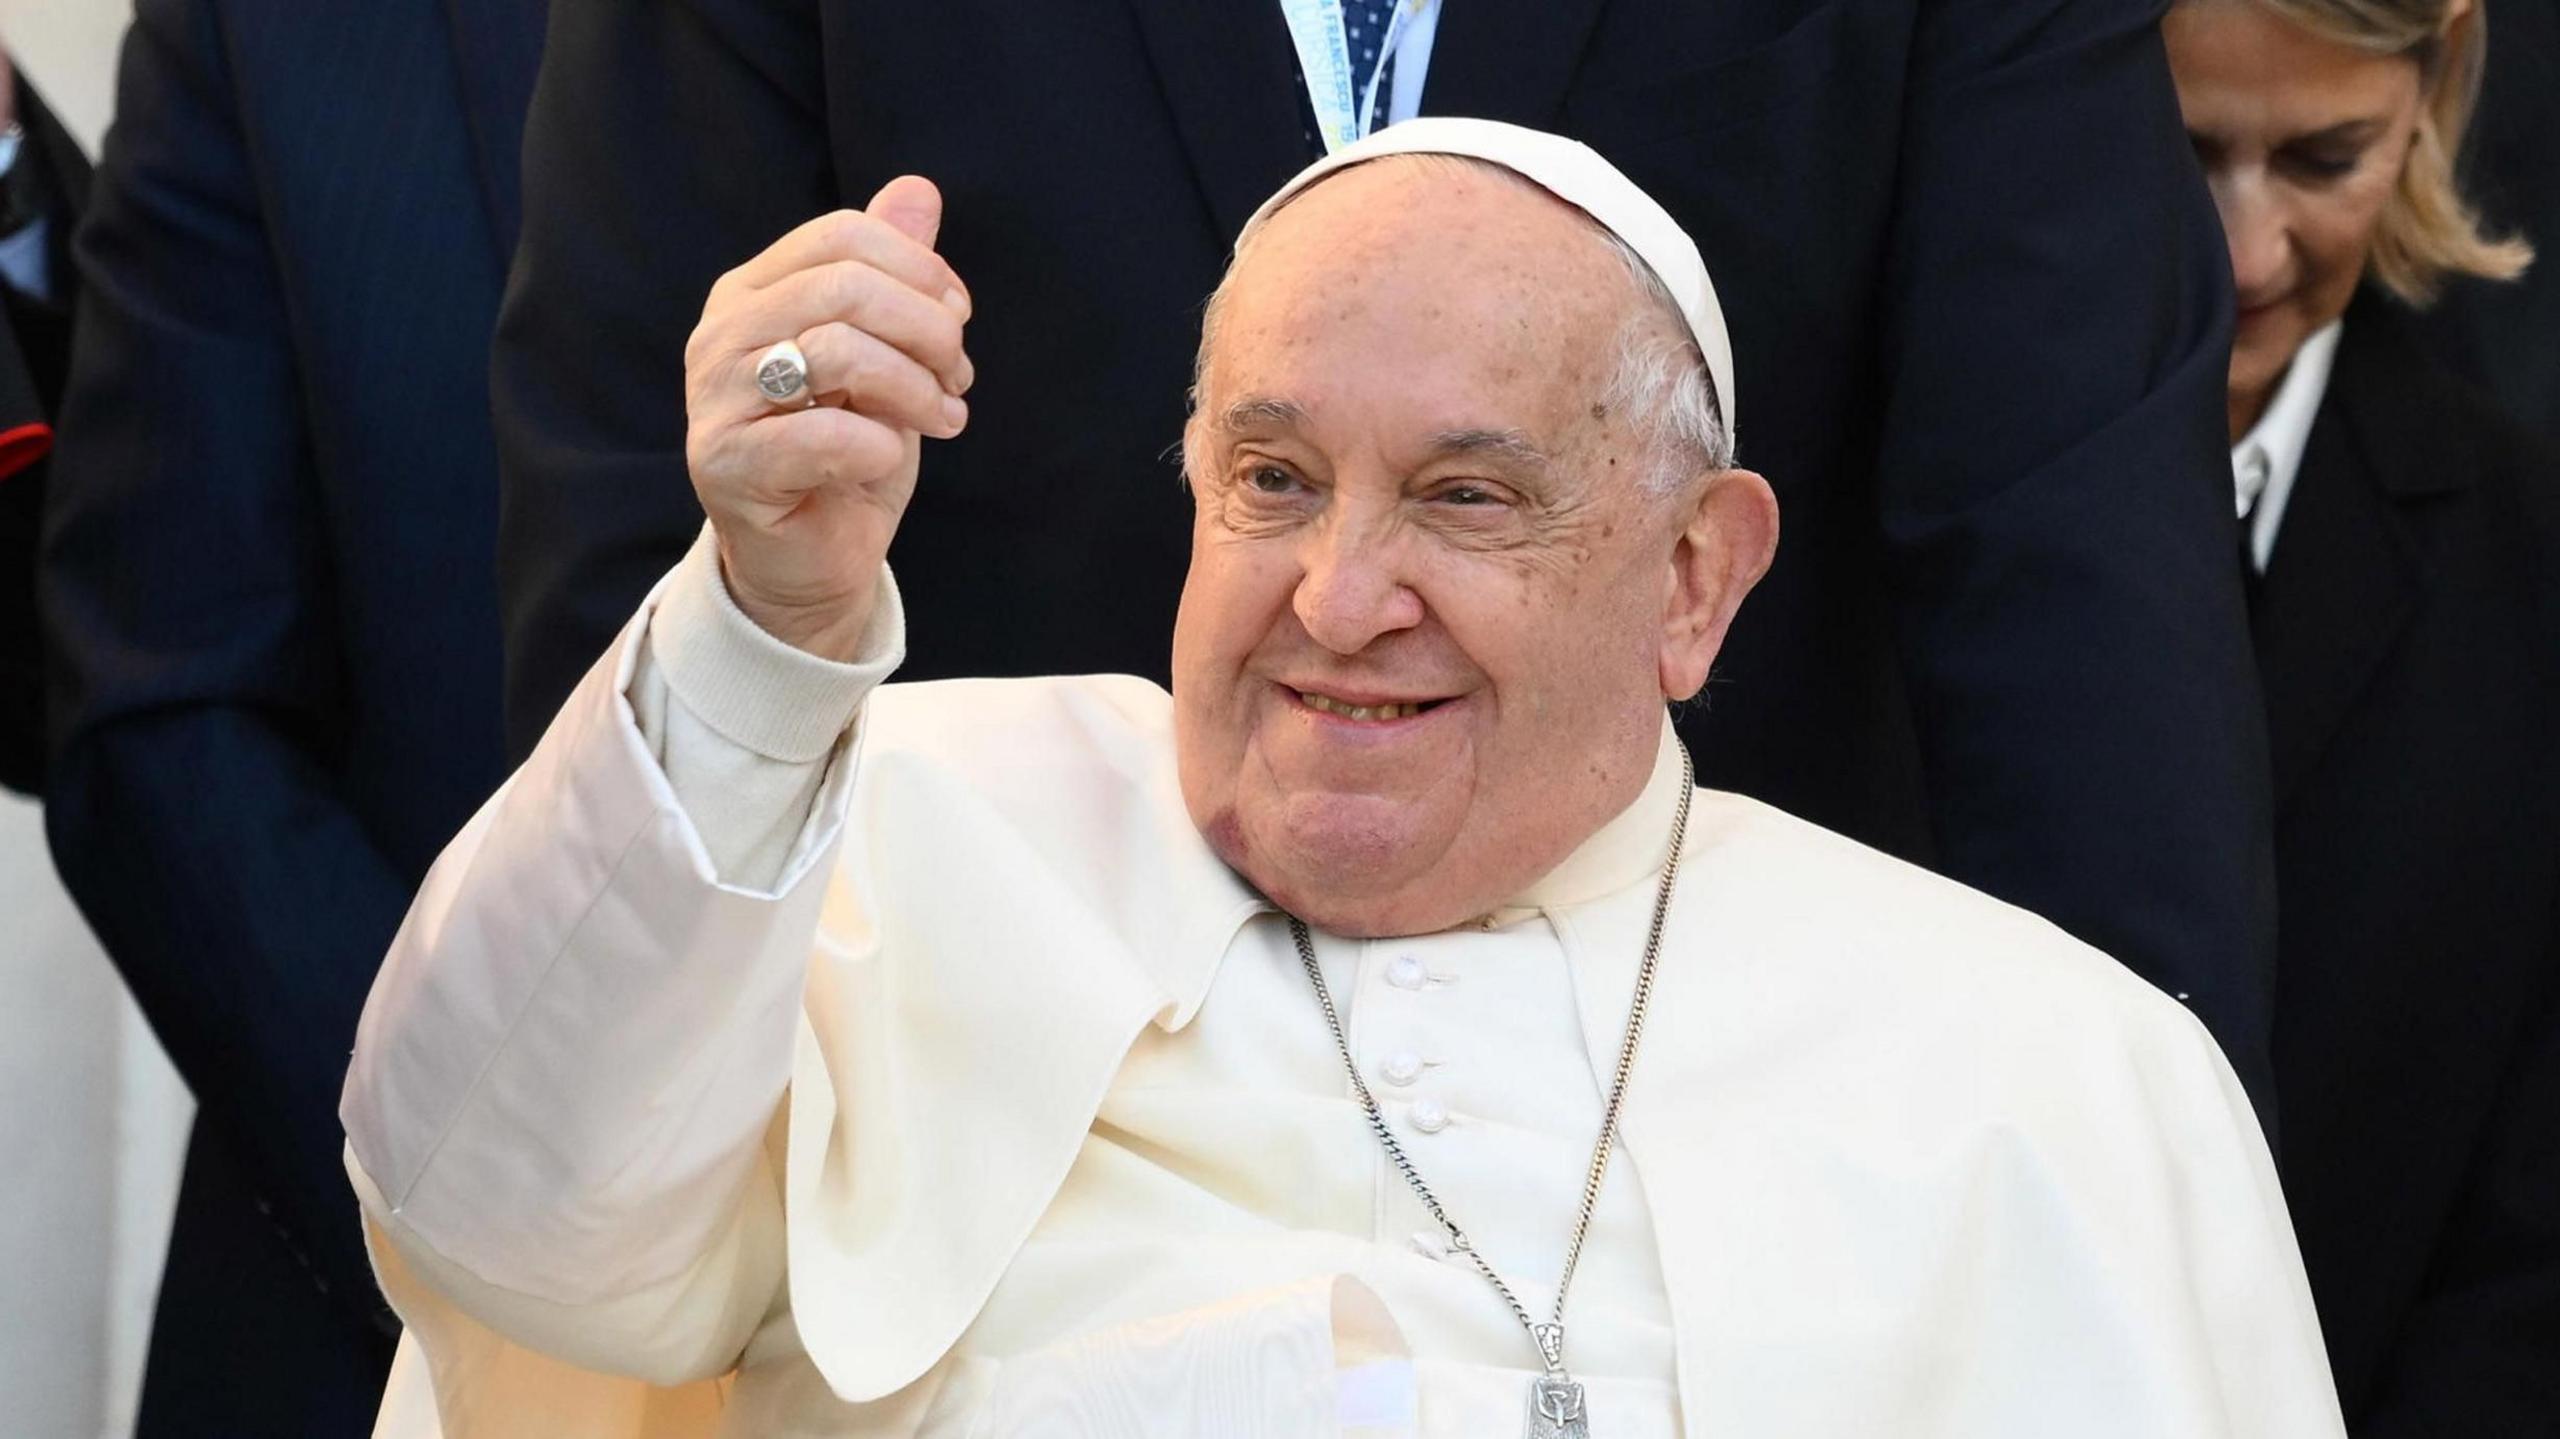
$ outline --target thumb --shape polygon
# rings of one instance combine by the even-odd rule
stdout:
[[[929,249],[935,244],[943,210],[942,196],[932,182],[918,175],[902,175],[890,181],[878,191],[866,207],[866,212],[884,221]]]

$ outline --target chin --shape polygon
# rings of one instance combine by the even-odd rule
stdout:
[[[1429,855],[1446,846],[1443,827],[1416,813],[1413,803],[1371,795],[1321,793],[1289,797],[1275,817],[1274,851],[1289,856],[1298,869],[1347,894],[1367,890],[1390,891],[1427,866]]]
[[[2235,329],[2233,371],[2235,379],[2245,376],[2248,386],[2270,388],[2281,380],[2299,347],[2319,326],[2300,308],[2289,301],[2243,317]]]
[[[1235,866],[1273,902],[1326,931],[1355,937],[1418,932],[1466,918],[1466,913],[1437,916],[1436,906],[1418,902],[1418,892],[1445,888],[1428,882],[1448,847],[1452,825],[1439,824],[1408,802],[1369,795],[1324,794],[1295,796],[1277,804],[1259,822],[1248,812],[1238,821],[1243,862]]]

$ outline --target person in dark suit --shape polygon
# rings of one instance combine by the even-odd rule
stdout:
[[[486,416],[486,355],[516,218],[518,133],[541,37],[535,0],[386,0],[350,7],[285,0],[140,0],[122,55],[115,119],[77,251],[87,279],[50,503],[43,584],[59,701],[47,828],[58,867],[199,1103],[144,1379],[138,1431],[147,1435],[351,1436],[369,1430],[394,1342],[346,1196],[335,1103],[361,1003],[420,874],[503,771],[494,579],[495,454]]]
[[[2274,762],[2281,937],[2274,1044],[2287,1194],[2351,1431],[2362,1439],[2560,1433],[2560,731],[2560,457],[2425,354],[2411,314],[2449,275],[2512,276],[2530,251],[2484,235],[2451,177],[2480,40],[2466,0],[2184,0],[2166,22],[2185,114],[2223,210],[2242,312],[2229,389],[2235,492]]]
[[[36,605],[36,561],[52,429],[69,363],[70,317],[78,275],[68,256],[70,233],[84,203],[91,168],[77,144],[0,51],[0,786],[25,794],[41,793],[45,745],[43,668]]]
[[[2261,1095],[2273,918],[2263,746],[2237,579],[2200,547],[2224,531],[2217,415],[2230,303],[2209,206],[2179,136],[2152,6],[2079,0],[1795,0],[1704,6],[1625,0],[1351,0],[1351,78],[1387,120],[1416,111],[1501,119],[1585,139],[1668,206],[1724,277],[1739,370],[1755,377],[1740,457],[1777,487],[1787,538],[1704,703],[1682,721],[1705,779],[1902,853],[2054,918],[2193,1004]],[[815,213],[855,204],[902,171],[930,176],[949,200],[941,245],[980,302],[969,432],[937,451],[893,561],[913,603],[915,677],[1121,670],[1157,678],[1187,546],[1182,507],[1164,505],[1198,311],[1253,206],[1312,156],[1296,56],[1322,50],[1268,0],[1063,5],[776,0],[561,0],[526,140],[529,210],[494,356],[511,743],[519,755],[698,525],[685,480],[679,358],[712,281]]]

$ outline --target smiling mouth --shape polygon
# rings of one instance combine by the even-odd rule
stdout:
[[[1355,705],[1316,692],[1296,691],[1299,700],[1310,709],[1356,722],[1384,722],[1411,717],[1437,707],[1443,700]]]

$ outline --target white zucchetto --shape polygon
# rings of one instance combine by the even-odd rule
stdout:
[[[1381,129],[1310,164],[1281,187],[1247,222],[1241,235],[1250,237],[1278,209],[1318,180],[1353,165],[1390,155],[1433,154],[1469,157],[1507,168],[1590,216],[1642,258],[1674,298],[1705,361],[1729,439],[1736,431],[1736,398],[1731,341],[1717,295],[1697,244],[1663,207],[1594,149],[1567,138],[1498,121],[1439,116],[1419,118]]]

